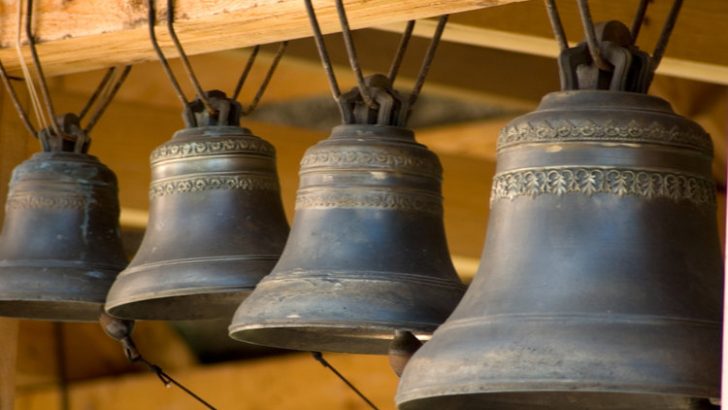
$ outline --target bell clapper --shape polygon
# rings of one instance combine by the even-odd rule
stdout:
[[[151,371],[155,373],[162,383],[168,388],[174,385],[178,387],[190,396],[205,406],[209,409],[216,410],[212,405],[167,374],[161,367],[146,360],[139,352],[131,336],[134,328],[135,322],[131,320],[124,320],[113,317],[102,311],[99,316],[99,323],[105,334],[111,338],[117,341],[122,345],[125,355],[131,363],[140,362],[146,365]]]
[[[398,329],[394,333],[394,337],[390,343],[388,355],[390,366],[398,377],[401,377],[405,367],[410,359],[423,344],[412,332]]]

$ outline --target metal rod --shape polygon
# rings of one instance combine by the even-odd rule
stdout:
[[[38,136],[37,130],[32,125],[27,114],[23,108],[19,100],[16,92],[9,80],[10,79],[3,64],[0,61],[0,79],[3,83],[19,116],[23,124],[28,132],[32,135],[37,138]]]
[[[33,82],[33,77],[27,65],[22,52],[22,43],[21,43],[23,28],[23,4],[22,0],[17,1],[17,18],[16,35],[15,48],[18,58],[25,83],[33,110],[38,122],[39,129],[45,129],[49,128],[48,122],[45,120],[45,116],[43,113],[42,105],[35,86]],[[44,150],[49,150],[50,148],[46,140],[41,140],[42,145]]]
[[[560,50],[563,51],[569,47],[565,32],[558,10],[555,0],[545,0],[546,9],[552,28],[555,37],[559,45]]]
[[[196,76],[189,60],[179,40],[174,27],[174,0],[167,0],[167,26],[170,36],[182,62],[185,71],[194,89],[197,96],[202,102],[206,109],[211,115],[215,115],[218,111],[211,104],[200,84]]]
[[[377,104],[372,98],[365,80],[361,67],[359,63],[350,28],[342,0],[336,0],[335,3],[342,31],[343,38],[347,51],[349,62],[351,67],[354,72],[359,90],[366,105],[370,108],[376,108]]]
[[[444,15],[439,18],[437,26],[430,44],[425,56],[416,80],[415,85],[409,98],[409,109],[411,110],[418,98],[421,91],[435,55],[436,51],[441,39],[444,30],[448,20],[448,15]]]
[[[322,353],[318,352],[311,352],[314,359],[318,361],[324,367],[329,369],[333,373],[344,383],[356,394],[368,405],[374,410],[378,410],[378,407],[372,402],[359,390],[347,379],[335,368],[323,357]]]
[[[591,14],[589,9],[588,0],[577,0],[579,10],[585,34],[586,40],[590,53],[595,64],[600,69],[605,70],[609,70],[613,67],[601,57],[601,52],[597,38],[595,29]]]
[[[340,102],[341,93],[325,43],[321,29],[316,17],[314,7],[313,9],[312,0],[304,0],[305,5],[314,36],[314,38],[322,65],[326,73],[330,88],[334,99],[337,103]],[[346,119],[347,115],[344,108],[341,104],[337,104],[342,120],[342,121]]]
[[[654,73],[661,61],[667,46],[668,42],[676,23],[680,10],[682,6],[683,0],[675,0],[670,11],[652,55],[652,72]]]
[[[165,386],[170,386],[168,385],[173,384],[179,388],[188,395],[196,400],[201,404],[207,408],[211,410],[215,410],[217,409],[208,402],[185,386],[173,378],[162,369],[158,366],[148,361],[140,356],[137,360],[145,364],[149,369],[155,373]]]
[[[63,134],[57,122],[57,117],[55,111],[50,95],[47,83],[36,48],[35,39],[32,30],[33,0],[27,0],[26,19],[25,29],[29,44],[32,58],[38,75],[38,80],[40,84],[41,93],[45,103],[47,112],[50,117],[50,124],[54,132],[59,138],[63,136]]]
[[[275,71],[288,45],[288,41],[283,41],[280,45],[268,70],[264,79],[255,95],[253,100],[247,108],[243,110],[243,114],[247,115],[254,111],[258,105],[267,87],[270,82]]]
[[[390,86],[394,84],[409,43],[416,23],[414,20],[408,21],[408,22],[404,31],[394,59],[390,67],[388,75]]]
[[[117,80],[105,94],[103,98],[84,130],[85,134],[90,134],[91,131],[103,114],[128,76],[133,66],[127,64]]]
[[[104,76],[87,102],[83,108],[78,115],[79,120],[83,119],[83,118],[88,112],[91,108],[101,93],[106,87],[109,81],[113,75],[117,67],[110,67],[106,72]]]
[[[256,45],[253,49],[248,59],[245,67],[237,83],[231,98],[233,100],[237,100],[242,89],[253,66],[258,54],[260,49],[260,45]]]
[[[178,98],[185,107],[189,104],[179,83],[171,69],[168,61],[164,55],[158,43],[154,27],[156,22],[155,0],[147,0],[148,12],[148,24],[150,40],[167,77],[172,84],[175,92]]]
[[[636,11],[631,28],[632,44],[635,44],[645,20],[646,12],[649,4],[651,0],[640,0],[637,11]]]

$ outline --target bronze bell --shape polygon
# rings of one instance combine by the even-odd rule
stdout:
[[[151,155],[152,179],[150,190],[150,214],[146,232],[139,250],[128,267],[121,273],[109,292],[106,309],[113,316],[130,319],[179,320],[228,317],[264,275],[269,273],[282,251],[289,230],[281,200],[275,162],[275,149],[271,144],[239,126],[241,107],[220,91],[211,91],[206,94],[219,114],[212,118],[197,99],[188,109],[185,117],[188,127],[177,132],[171,140],[155,149]]]
[[[710,138],[699,125],[674,113],[668,102],[636,91],[645,90],[644,74],[628,61],[640,60],[640,55],[613,61],[615,80],[603,82],[608,73],[585,69],[576,74],[574,61],[590,59],[583,44],[562,57],[566,90],[545,96],[537,110],[513,120],[500,134],[486,243],[477,275],[455,312],[413,357],[404,371],[396,399],[401,410],[440,409],[576,410],[587,409],[708,409],[720,393],[722,266],[715,214],[715,184],[711,176],[712,147]]]
[[[14,169],[5,206],[5,217],[0,238],[0,315],[31,319],[40,319],[62,321],[96,321],[102,308],[108,289],[119,271],[125,267],[127,262],[120,239],[118,191],[116,178],[113,172],[94,157],[85,153],[88,147],[88,138],[80,133],[77,116],[69,114],[62,118],[61,126],[68,132],[76,131],[76,139],[59,139],[46,129],[40,136],[45,151],[37,153]]]
[[[271,273],[239,307],[229,328],[231,337],[245,342],[298,350],[385,354],[396,330],[408,330],[420,337],[426,337],[448,316],[463,294],[464,289],[455,272],[448,252],[442,218],[441,166],[435,154],[416,142],[412,131],[401,126],[388,125],[400,123],[407,110],[398,94],[388,86],[386,76],[369,77],[369,86],[379,105],[379,110],[362,107],[360,94],[356,90],[343,96],[351,123],[334,128],[330,137],[308,149],[301,162],[300,182],[292,231],[280,260]]]

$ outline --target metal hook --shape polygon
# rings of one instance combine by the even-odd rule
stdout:
[[[78,115],[79,120],[83,119],[88,112],[92,107],[96,100],[99,96],[110,80],[116,70],[116,67],[110,67],[106,72],[104,76],[90,97],[87,102]]]
[[[214,107],[209,97],[202,87],[176,33],[174,26],[174,0],[167,0],[167,12],[166,25],[173,43],[178,53],[187,76],[195,91],[196,96],[202,103],[208,113],[212,117],[220,116],[220,111]],[[158,42],[154,28],[156,20],[155,0],[147,0],[148,12],[149,34],[151,42],[166,75],[172,84],[175,92],[184,106],[188,106],[190,102],[186,97],[163,52]],[[256,108],[268,85],[288,43],[284,42],[280,47],[267,74],[252,103],[242,114],[248,114]],[[261,47],[255,46],[237,83],[233,93],[232,100],[237,100]]]
[[[251,103],[248,107],[243,109],[242,115],[248,115],[256,109],[267,87],[270,82],[275,71],[288,45],[288,41],[283,41],[280,45],[265,77],[254,97]],[[241,81],[239,81],[240,89],[244,80],[241,75]],[[237,91],[234,98],[236,100],[239,90],[235,90]],[[244,74],[247,78],[247,74],[245,71]]]
[[[413,89],[408,101],[410,111],[418,98],[430,68],[443,33],[448,20],[449,15],[444,15],[439,18],[438,23],[429,47],[424,58]]]
[[[670,37],[674,28],[681,8],[684,0],[675,0],[664,25],[659,38],[652,55],[652,61],[651,66],[653,74],[661,62],[661,61],[667,46]]]
[[[211,116],[215,116],[218,111],[211,104],[200,84],[196,76],[189,60],[181,44],[174,28],[174,0],[167,0],[167,18],[166,20],[167,26],[170,36],[182,62],[186,73],[194,89],[198,99],[200,99],[208,112]]]
[[[84,133],[89,134],[109,105],[128,76],[132,68],[132,65],[126,65],[114,84],[105,92],[102,100],[93,114],[87,125],[84,129]],[[101,90],[101,84],[98,89]]]
[[[253,49],[248,59],[245,67],[237,83],[231,98],[234,100],[237,100],[242,89],[253,66],[258,54],[260,49],[260,45],[256,45]]]
[[[370,108],[375,109],[378,105],[373,99],[364,78],[362,70],[359,63],[350,28],[342,0],[336,0],[335,3],[341,27],[342,27],[342,34],[351,67],[355,75],[359,90],[366,105]]]
[[[584,30],[587,44],[592,58],[597,67],[602,70],[608,71],[612,69],[612,65],[603,59],[600,48],[591,14],[589,9],[588,0],[579,0],[577,2]]]
[[[342,101],[342,96],[323,37],[311,0],[304,0],[320,58],[328,79],[329,84],[334,98],[338,104],[343,122],[350,123],[354,115],[347,107],[347,102]],[[362,74],[342,0],[336,0],[336,5],[349,60],[357,81],[359,93],[369,109],[378,109],[379,105],[373,96]],[[449,16],[441,16],[417,77],[412,93],[406,103],[407,107],[403,113],[405,122],[413,105],[418,98],[429,70]],[[389,86],[395,81],[415,25],[415,21],[409,21],[406,27],[388,74]]]
[[[62,138],[67,133],[58,123],[47,83],[36,48],[35,39],[32,33],[32,25],[33,7],[32,0],[28,0],[27,7],[25,30],[28,40],[34,64],[41,84],[41,88],[48,113],[52,118],[50,122],[52,131],[57,137]],[[10,82],[10,78],[3,64],[0,62],[0,77],[23,124],[28,132],[36,138],[39,138],[39,131],[34,127],[22,105],[14,88]],[[112,89],[112,92],[106,94],[101,105],[94,114],[89,127],[83,130],[84,134],[88,134],[93,126],[97,122],[126,77],[132,66],[127,66],[124,72]],[[114,66],[107,71],[78,116],[79,121],[87,114],[104,89],[106,89],[116,69]],[[80,152],[81,148],[89,142],[86,137],[81,141],[76,141],[75,151]],[[51,145],[42,137],[43,150],[51,150]],[[17,29],[20,30],[21,20]],[[32,82],[32,77],[27,80]]]
[[[637,11],[636,11],[631,28],[632,44],[636,44],[637,38],[644,23],[647,9],[649,4],[651,0],[640,0]]]
[[[393,86],[395,81],[405,54],[412,35],[413,31],[415,27],[416,21],[412,20],[408,22],[399,44],[395,57],[390,67],[388,75],[389,80],[391,85]]]
[[[27,0],[26,19],[25,29],[30,48],[31,54],[37,73],[40,84],[41,91],[46,107],[48,113],[51,126],[55,134],[60,137],[64,135],[57,122],[57,118],[53,104],[50,95],[47,83],[40,61],[37,51],[36,46],[35,38],[32,32],[33,0]]]
[[[29,119],[28,115],[23,108],[19,100],[16,92],[9,80],[9,77],[5,68],[3,64],[0,61],[0,78],[2,81],[21,120],[27,131],[32,135],[37,138],[38,136],[38,132],[33,126]]]
[[[321,62],[326,73],[330,88],[334,99],[337,103],[341,116],[343,122],[347,122],[347,120],[350,116],[341,101],[341,91],[336,78],[333,68],[323,37],[320,26],[316,17],[315,11],[312,4],[312,0],[304,0],[305,5],[314,36],[315,41]]]
[[[559,45],[560,51],[564,52],[563,51],[569,48],[568,41],[567,41],[565,32],[558,10],[555,0],[545,0],[546,9],[547,11],[554,35]]]
[[[178,98],[185,107],[190,103],[185,96],[183,91],[170,66],[158,43],[155,31],[156,17],[155,0],[147,0],[148,14],[148,27],[150,40],[165,73],[167,77],[172,84],[175,92]]]

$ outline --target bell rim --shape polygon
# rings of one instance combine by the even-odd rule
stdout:
[[[228,328],[228,334],[232,339],[243,342],[258,345],[298,351],[318,351],[336,353],[363,354],[386,354],[390,343],[394,337],[395,330],[402,330],[412,332],[419,340],[428,340],[437,327],[438,323],[413,322],[405,324],[398,324],[391,322],[361,322],[356,325],[346,324],[330,321],[313,321],[293,324],[277,323],[270,321],[264,324],[247,324],[235,325],[235,318]],[[290,340],[294,338],[283,338],[277,335],[285,333],[290,334],[292,330],[293,334],[306,335],[337,336],[337,341],[327,346],[341,346],[334,349],[321,349],[321,344],[311,343],[294,344],[288,343],[270,343],[262,341],[269,340]],[[358,341],[362,343],[360,348],[352,348],[346,341]],[[250,335],[255,333],[267,335],[260,338],[239,337],[243,335]],[[360,336],[352,336],[358,330],[364,330]],[[332,330],[343,330],[348,332],[342,333],[332,333]],[[376,337],[381,335],[388,335],[384,337]]]
[[[685,389],[683,394],[669,393],[670,390],[674,391],[676,385],[662,385],[656,384],[632,385],[627,389],[625,385],[617,384],[608,385],[602,382],[592,381],[593,386],[579,387],[590,383],[580,380],[558,383],[552,381],[521,383],[514,379],[513,383],[480,383],[460,384],[456,386],[440,387],[425,387],[414,389],[408,389],[407,393],[403,394],[398,391],[395,397],[395,401],[398,408],[423,400],[449,397],[466,396],[494,396],[499,394],[568,393],[578,394],[583,393],[608,395],[619,394],[626,394],[638,396],[659,396],[692,399],[716,399],[720,397],[719,391],[710,391],[704,387],[697,385],[679,385],[679,387]],[[486,389],[480,388],[487,385],[491,388]],[[574,388],[568,388],[573,384]]]
[[[148,293],[126,298],[112,303],[106,302],[103,307],[104,311],[112,316],[124,319],[145,320],[199,320],[232,317],[237,305],[241,302],[253,291],[254,287],[242,287],[238,288],[222,287],[204,289],[200,288],[191,288],[159,293]],[[158,309],[151,307],[160,303],[165,303],[175,308],[188,307],[193,304],[191,300],[217,298],[218,305],[206,305],[204,312],[199,309],[195,315],[184,313],[178,315],[161,313]],[[232,299],[236,303],[226,303]],[[225,298],[219,298],[222,294]],[[150,312],[144,315],[143,312]],[[156,296],[150,298],[152,294]]]

